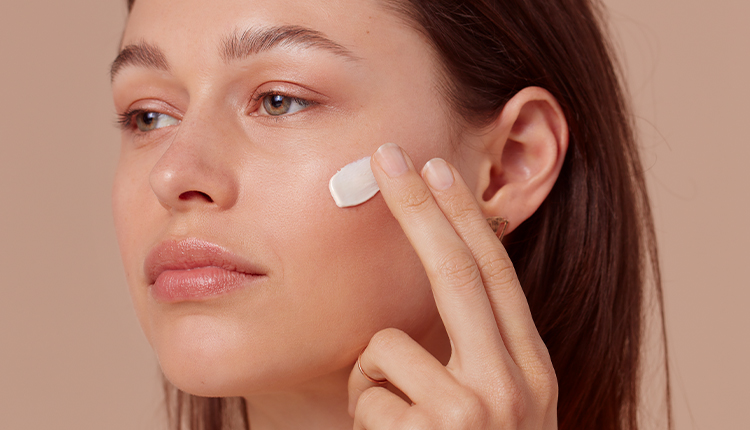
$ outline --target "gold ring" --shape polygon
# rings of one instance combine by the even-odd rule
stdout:
[[[357,361],[357,365],[361,373],[367,380],[371,382],[379,385],[387,383],[387,379],[383,379],[381,380],[375,379],[366,374],[362,367],[360,362],[362,354],[363,354],[364,350],[359,354],[359,356]]]

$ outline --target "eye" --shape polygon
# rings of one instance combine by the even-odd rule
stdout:
[[[144,132],[150,131],[164,127],[179,124],[180,121],[172,116],[157,112],[147,111],[142,111],[133,113],[136,125],[139,131]]]
[[[310,106],[312,102],[303,99],[287,96],[280,94],[267,94],[262,97],[262,102],[259,111],[260,114],[275,116],[277,116],[296,113]]]

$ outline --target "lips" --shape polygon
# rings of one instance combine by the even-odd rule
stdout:
[[[149,252],[144,264],[144,270],[154,298],[164,302],[193,301],[203,300],[223,295],[265,278],[268,271],[263,267],[233,253],[218,245],[198,239],[192,238],[178,241],[171,240],[160,243]]]

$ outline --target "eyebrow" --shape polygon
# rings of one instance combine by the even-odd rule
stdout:
[[[295,47],[323,49],[349,60],[355,61],[360,59],[352,51],[326,37],[323,33],[312,29],[300,26],[289,25],[276,27],[258,28],[251,28],[241,33],[238,31],[223,40],[221,52],[225,62],[229,62],[243,59],[251,55],[262,53],[277,47]]]
[[[323,49],[350,61],[357,61],[361,59],[352,52],[342,45],[328,38],[321,32],[301,26],[288,25],[283,26],[260,28],[251,28],[242,32],[238,31],[225,38],[220,46],[220,52],[225,62],[241,60],[249,56],[265,52],[278,47],[297,47]],[[124,46],[110,67],[110,77],[112,81],[123,68],[130,66],[139,66],[169,72],[170,66],[163,51],[156,46],[145,42]]]
[[[123,48],[113,62],[110,68],[110,77],[112,81],[121,70],[127,66],[140,66],[169,72],[170,68],[165,55],[158,47],[144,42],[129,45]]]

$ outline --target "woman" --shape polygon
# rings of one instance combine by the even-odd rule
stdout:
[[[585,1],[306,1],[228,0],[220,2],[132,0],[120,54],[112,65],[113,95],[122,126],[122,150],[112,197],[119,243],[136,311],[165,375],[173,427],[217,429],[235,424],[256,429],[420,428],[471,429],[636,429],[644,276],[650,266],[658,284],[653,229],[640,166],[625,104],[594,7]],[[328,179],[347,163],[372,155],[371,167],[381,192],[369,201],[351,208],[337,208],[328,191]]]

